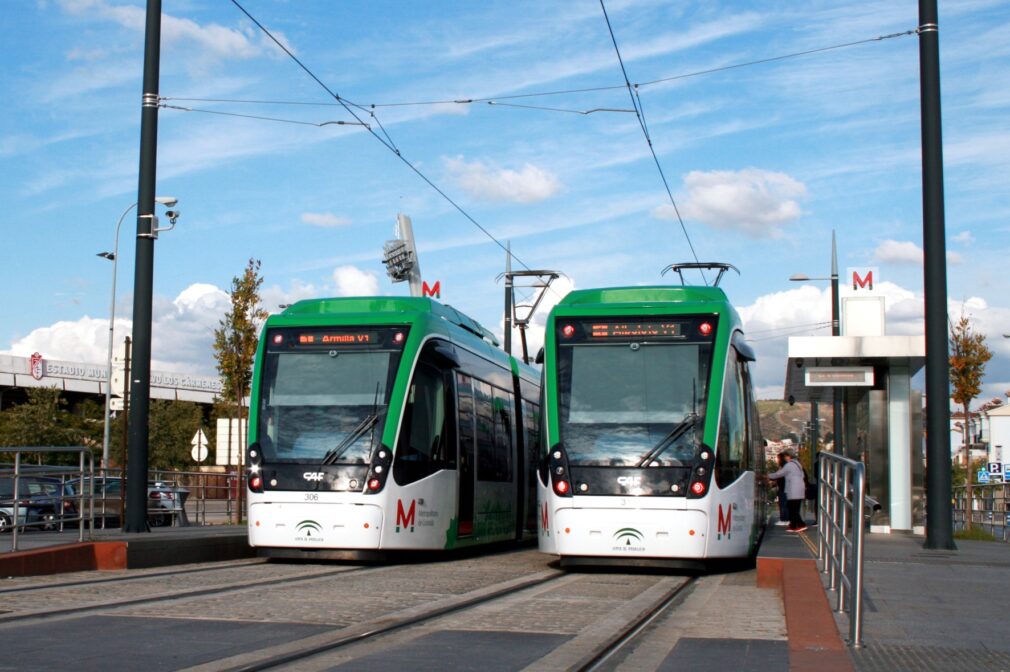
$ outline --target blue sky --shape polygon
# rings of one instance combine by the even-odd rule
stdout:
[[[789,283],[793,273],[829,274],[831,230],[837,231],[840,267],[878,267],[891,333],[922,333],[921,206],[918,37],[908,35],[689,77],[683,75],[915,30],[916,1],[748,2],[612,0],[606,8],[631,82],[636,83],[652,142],[699,259],[731,262],[742,270],[722,283],[744,317],[760,358],[757,378],[763,397],[780,397],[787,335],[827,335],[830,304],[827,283]],[[244,7],[283,42],[329,89],[357,105],[356,114],[500,242],[509,241],[519,264],[565,273],[556,289],[659,283],[664,266],[693,258],[636,118],[599,1],[442,3],[241,0]],[[177,196],[182,216],[155,244],[154,368],[213,375],[212,332],[228,306],[225,291],[249,258],[261,259],[267,309],[301,298],[365,293],[405,294],[407,286],[388,282],[380,256],[400,211],[412,217],[424,279],[441,282],[443,299],[501,334],[503,250],[362,126],[319,123],[356,120],[227,0],[164,0],[160,93],[168,107],[159,111],[158,194]],[[0,127],[0,258],[8,280],[1,286],[0,351],[98,363],[105,360],[112,266],[94,254],[112,248],[117,219],[136,198],[145,3],[140,0],[15,0],[4,3]],[[967,311],[996,353],[986,379],[985,398],[1010,390],[1010,300],[1005,291],[1010,167],[1010,6],[995,0],[940,1],[948,279],[952,315]],[[135,218],[127,215],[120,235],[116,319],[117,340],[127,333],[132,306]]]

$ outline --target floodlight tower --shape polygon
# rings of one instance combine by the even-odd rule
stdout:
[[[408,281],[411,296],[418,297],[423,296],[421,274],[412,229],[411,219],[402,213],[398,213],[395,231],[396,238],[385,242],[383,262],[387,269],[387,274],[393,283]]]

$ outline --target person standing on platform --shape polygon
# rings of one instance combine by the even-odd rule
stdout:
[[[785,482],[784,478],[773,479],[777,488],[777,498],[779,513],[779,520],[775,526],[788,526],[789,518],[787,500],[785,488]],[[776,456],[776,460],[779,470],[783,467],[785,463],[784,455],[780,452]]]
[[[768,480],[783,479],[784,483],[789,517],[788,532],[801,532],[808,529],[801,515],[801,510],[805,497],[805,484],[804,471],[798,462],[796,451],[790,448],[785,450],[780,453],[784,461],[783,465],[779,470],[768,475]]]

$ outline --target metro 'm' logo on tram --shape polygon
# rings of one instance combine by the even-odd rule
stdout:
[[[548,503],[544,502],[541,508],[541,526],[544,533],[549,536],[549,524]]]
[[[727,539],[731,539],[732,513],[732,507],[727,507],[725,510],[725,516],[722,503],[720,503],[718,507],[718,529],[717,540],[721,539],[723,534],[725,534]]]
[[[401,530],[401,527],[405,529],[409,527],[410,532],[414,531],[416,508],[416,500],[411,500],[409,507],[405,512],[403,501],[398,498],[397,502],[396,525],[395,530],[398,534]]]

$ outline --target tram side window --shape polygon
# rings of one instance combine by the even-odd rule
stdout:
[[[747,407],[744,396],[744,384],[741,364],[735,350],[731,348],[725,372],[723,394],[723,398],[717,449],[716,480],[721,488],[735,481],[747,466],[747,442],[746,421]]]
[[[537,420],[538,445],[540,452],[538,463],[538,473],[542,484],[546,485],[548,481],[549,451],[550,449],[546,424],[547,413],[545,403],[547,386],[545,377],[542,374],[539,398],[539,408],[541,411]]]
[[[523,399],[523,421],[525,432],[525,438],[526,454],[530,464],[535,464],[539,461],[542,450],[540,443],[541,436],[540,433],[541,429],[540,406],[528,400]]]
[[[745,383],[748,416],[747,427],[748,435],[750,468],[763,473],[764,466],[764,444],[760,424],[760,416],[754,394],[751,375],[747,363],[742,362],[743,376]]]
[[[512,480],[513,446],[514,423],[513,418],[513,394],[497,388],[493,388],[494,428],[493,478],[487,480],[508,481]]]
[[[409,389],[396,450],[394,465],[394,479],[401,484],[411,483],[442,469],[455,468],[455,457],[454,424],[450,398],[451,380],[448,374],[429,364],[424,363],[422,353],[422,361],[417,367]]]
[[[472,379],[464,374],[458,373],[456,382],[457,392],[459,441],[461,468],[468,467],[472,468],[472,464],[466,465],[467,460],[471,460],[474,454],[475,428],[474,424],[475,414],[472,384]]]
[[[476,422],[477,478],[483,481],[508,481],[511,477],[511,430],[509,426],[511,415],[507,405],[512,396],[482,381],[474,380],[473,385]]]
[[[473,379],[476,456],[478,480],[491,480],[488,475],[492,472],[489,467],[494,450],[494,428],[492,387],[487,383]]]

